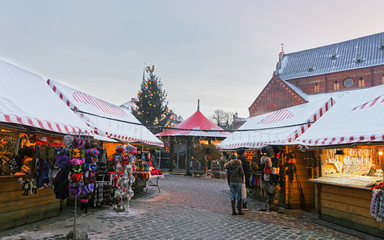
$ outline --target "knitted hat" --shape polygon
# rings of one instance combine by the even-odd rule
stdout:
[[[119,152],[123,152],[124,150],[124,146],[123,145],[119,145],[116,147],[116,151]]]
[[[85,156],[85,151],[82,149],[81,149],[75,148],[77,149],[73,149],[70,153],[70,156],[73,158],[81,158]]]
[[[66,148],[70,148],[72,145],[72,143],[74,139],[74,137],[70,135],[66,135],[65,137],[64,135],[64,143],[66,147]]]
[[[73,165],[80,165],[84,163],[84,160],[82,159],[78,159],[74,158],[70,160],[70,164]]]
[[[99,155],[99,151],[95,148],[91,148],[86,150],[86,155],[96,156]]]
[[[71,173],[70,176],[69,180],[73,182],[78,182],[82,180],[83,176],[81,173]]]
[[[66,155],[59,155],[56,160],[56,161],[59,165],[60,166],[58,167],[63,166],[67,164],[69,164],[70,160],[70,158]]]
[[[83,165],[71,165],[71,171],[75,173],[79,173],[83,172]]]
[[[90,183],[92,184],[88,184],[84,185],[82,192],[83,194],[87,194],[93,192],[94,190],[94,183]]]
[[[86,163],[85,168],[87,170],[92,171],[96,171],[97,165],[94,163]]]
[[[69,190],[69,195],[72,197],[76,197],[80,195],[81,193],[81,188],[79,187],[70,187]]]
[[[84,148],[85,142],[83,139],[79,138],[75,138],[72,143],[72,145],[74,148],[78,148],[80,149]]]

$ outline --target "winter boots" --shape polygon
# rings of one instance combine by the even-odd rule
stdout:
[[[242,211],[243,203],[242,205],[242,200],[241,198],[238,202],[238,215],[244,215],[244,212]]]
[[[247,206],[247,202],[243,201],[243,210],[246,211],[248,210]]]
[[[231,202],[232,208],[232,215],[237,215],[236,210],[236,200],[232,200]]]

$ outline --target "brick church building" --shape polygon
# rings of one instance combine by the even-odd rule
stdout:
[[[287,54],[282,51],[279,56],[279,62],[278,62],[272,78],[249,108],[250,117],[302,104],[308,102],[307,96],[320,93],[327,93],[339,91],[346,91],[361,88],[367,88],[379,85],[384,84],[384,33],[380,33],[347,41],[320,47]]]

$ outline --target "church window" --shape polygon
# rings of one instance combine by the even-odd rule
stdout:
[[[365,82],[363,78],[361,78],[363,77],[359,78],[358,83],[358,87],[365,87]]]
[[[317,93],[320,91],[319,85],[317,82],[314,87],[314,92]]]
[[[339,90],[339,85],[338,81],[335,81],[334,84],[334,91]]]

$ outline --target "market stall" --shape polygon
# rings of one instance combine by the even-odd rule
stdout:
[[[262,155],[260,151],[262,147],[269,145],[274,148],[273,154],[269,157],[276,162],[279,169],[279,179],[278,184],[281,188],[278,205],[290,208],[314,208],[314,184],[305,181],[309,178],[307,167],[308,161],[314,161],[312,157],[304,154],[295,147],[295,139],[301,135],[327,113],[333,106],[335,102],[330,94],[321,96],[308,96],[308,103],[303,104],[250,118],[234,133],[217,145],[222,149],[232,149],[245,148],[254,152],[255,160],[250,159],[249,162],[253,161],[259,163]],[[253,184],[255,185],[253,193],[256,198],[266,201],[266,191],[263,191],[262,186],[263,169],[260,168],[254,175]]]
[[[329,112],[325,117],[321,119],[310,129],[296,140],[307,152],[312,152],[319,161],[319,175],[310,180],[317,185],[316,198],[317,209],[321,218],[339,224],[343,225],[381,237],[384,235],[384,224],[381,218],[376,216],[375,207],[372,203],[375,191],[382,191],[382,186],[375,190],[370,189],[383,183],[384,161],[383,157],[384,145],[384,133],[382,122],[384,110],[383,97],[384,85],[371,88],[346,92],[343,97]]]
[[[169,151],[170,153],[170,159],[165,165],[169,167],[169,172],[176,171],[186,172],[187,175],[191,175],[191,170],[194,172],[205,172],[208,166],[206,159],[191,158],[193,149],[192,150],[193,145],[199,146],[202,144],[214,145],[222,141],[221,140],[230,135],[230,133],[217,126],[205,117],[200,111],[200,106],[198,105],[197,111],[187,119],[173,128],[174,129],[169,129],[155,135],[160,137],[169,143],[170,147]],[[219,160],[217,159],[209,159],[212,160]]]
[[[87,125],[93,129],[97,137],[107,138],[102,140],[103,152],[106,152],[108,163],[107,163],[109,175],[97,175],[98,181],[96,191],[104,194],[109,186],[114,186],[113,190],[116,190],[117,184],[112,184],[113,178],[117,173],[115,167],[120,160],[120,156],[116,161],[116,154],[122,154],[115,149],[121,149],[121,145],[132,144],[140,149],[134,153],[130,153],[134,160],[131,164],[138,164],[143,165],[151,162],[152,158],[152,151],[150,147],[160,149],[164,144],[134,117],[128,110],[85,93],[51,80],[48,80],[47,83],[62,101],[80,117]],[[133,188],[136,192],[142,191],[146,186],[150,176],[149,169],[140,173],[140,177],[138,176],[139,172],[136,173],[136,178]],[[110,202],[111,198],[106,197],[105,202]],[[98,205],[101,200],[96,201]],[[105,186],[106,190],[101,189]],[[135,174],[134,170],[131,174]],[[110,185],[106,186],[107,182]]]
[[[0,181],[0,230],[6,229],[58,215],[63,202],[56,198],[54,192],[51,187],[52,183],[52,176],[48,170],[53,170],[55,149],[63,144],[63,136],[67,134],[93,134],[91,129],[82,121],[55,96],[40,76],[0,60],[0,81],[1,85],[0,92]]]

